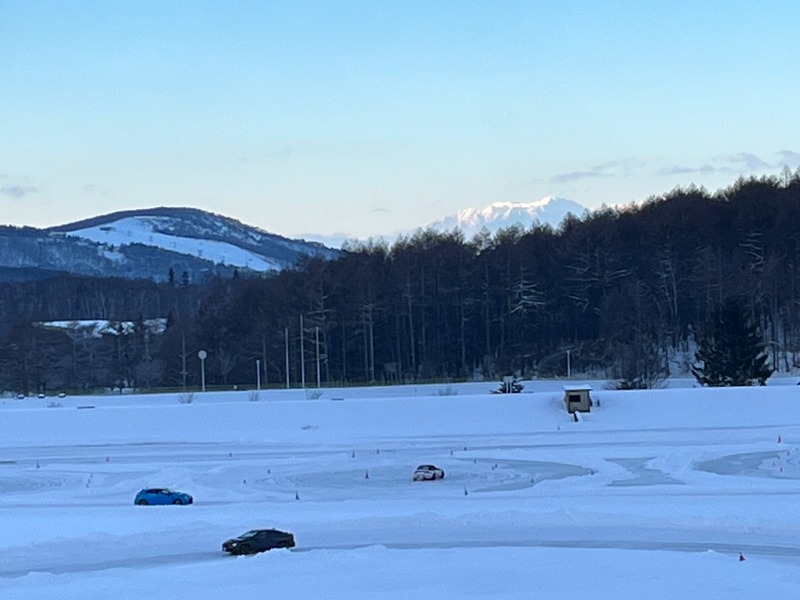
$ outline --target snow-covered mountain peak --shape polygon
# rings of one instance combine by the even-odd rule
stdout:
[[[115,270],[134,271],[133,262],[153,263],[155,254],[159,256],[159,273],[147,277],[164,278],[168,270],[214,272],[222,269],[245,269],[258,272],[279,271],[295,264],[300,257],[319,255],[330,259],[339,253],[318,243],[291,239],[250,226],[231,218],[194,208],[157,207],[158,208],[121,211],[43,230],[44,235],[52,239],[69,239],[96,246],[96,254],[116,263]]]
[[[536,201],[527,203],[515,202],[495,202],[484,208],[470,208],[459,211],[455,214],[429,223],[426,227],[440,231],[460,229],[468,239],[485,228],[492,234],[503,228],[519,224],[527,229],[535,224],[545,224],[557,228],[569,212],[580,217],[587,209],[575,201],[553,196],[548,196]]]
[[[488,211],[491,209],[515,209],[513,208],[528,209],[545,207],[551,203],[557,203],[564,199],[559,198],[555,196],[546,196],[539,200],[527,203],[519,202],[504,201],[494,202],[481,211]],[[567,200],[568,203],[573,201]]]

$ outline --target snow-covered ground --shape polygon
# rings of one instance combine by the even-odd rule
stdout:
[[[244,267],[258,271],[277,271],[281,269],[281,265],[232,244],[220,241],[197,238],[184,237],[177,235],[156,232],[154,225],[159,222],[159,217],[129,217],[120,219],[109,225],[95,226],[69,232],[68,235],[88,239],[95,242],[112,246],[120,246],[137,243],[149,246],[155,246],[174,252],[193,256],[236,267]],[[109,257],[114,257],[113,252]]]
[[[596,406],[577,423],[564,410],[560,382],[526,382],[523,394],[491,395],[497,383],[356,389],[249,391],[195,394],[192,403],[180,402],[178,395],[5,399],[0,406],[0,599],[183,598],[198,600],[248,596],[292,599],[531,598],[563,599],[796,598],[800,569],[800,453],[800,388],[787,379],[759,388],[699,389],[680,381],[668,389],[642,392],[609,391],[594,383]],[[272,526],[294,532],[298,547],[249,557],[230,557],[221,552],[221,542],[249,529]],[[135,492],[146,486],[168,486],[195,495],[194,506],[134,507]],[[414,483],[410,477],[417,463],[434,463],[447,471],[445,480]]]

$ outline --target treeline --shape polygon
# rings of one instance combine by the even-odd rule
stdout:
[[[293,269],[268,278],[219,278],[205,286],[66,278],[0,287],[0,319],[5,337],[0,353],[0,386],[10,389],[199,385],[198,349],[206,350],[205,375],[208,385],[254,385],[258,377],[263,385],[331,385],[370,382],[406,382],[520,374],[544,376],[591,372],[600,377],[628,378],[665,371],[668,362],[688,350],[717,307],[730,297],[743,300],[768,344],[777,369],[792,369],[800,340],[800,172],[780,178],[740,179],[733,186],[713,193],[697,188],[680,189],[629,208],[604,208],[584,216],[569,216],[557,230],[548,227],[514,228],[465,240],[460,232],[422,231],[391,243],[371,242],[352,245],[339,260],[309,259]],[[169,316],[167,332],[87,339],[39,328],[31,323],[51,319],[101,318],[139,320]]]

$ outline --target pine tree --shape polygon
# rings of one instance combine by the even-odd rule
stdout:
[[[702,365],[692,368],[693,375],[701,385],[714,387],[729,386],[764,385],[774,370],[768,363],[766,348],[759,330],[752,322],[745,306],[735,299],[729,299],[715,310],[704,337],[699,341],[696,359]]]

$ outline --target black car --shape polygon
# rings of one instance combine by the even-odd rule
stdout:
[[[257,530],[251,530],[235,538],[230,539],[224,542],[222,546],[223,550],[233,555],[253,554],[266,551],[277,548],[293,548],[295,545],[294,534],[274,529],[259,529]]]

